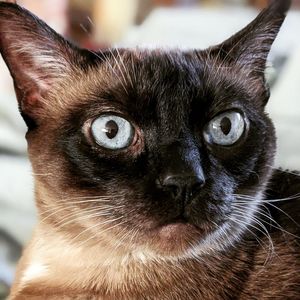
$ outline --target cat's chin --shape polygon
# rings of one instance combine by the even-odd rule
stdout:
[[[181,221],[174,222],[162,225],[156,228],[151,233],[151,237],[152,245],[159,254],[167,256],[180,256],[187,252],[193,245],[198,244],[201,240],[205,239],[206,235],[205,231],[201,229],[190,223]]]
[[[158,230],[158,234],[160,238],[167,241],[172,240],[170,241],[176,240],[183,235],[187,236],[186,235],[188,232],[188,235],[195,235],[193,234],[199,235],[201,231],[200,229],[189,223],[183,222],[176,222],[168,224],[161,226]]]

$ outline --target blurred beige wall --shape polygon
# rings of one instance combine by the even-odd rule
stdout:
[[[94,31],[95,29],[94,35],[97,42],[101,43],[105,42],[106,43],[113,44],[119,41],[128,29],[134,23],[137,13],[139,1],[137,0],[95,0],[93,10],[93,18],[95,26]]]

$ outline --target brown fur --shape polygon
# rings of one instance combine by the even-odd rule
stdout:
[[[89,138],[89,128],[91,120],[102,112],[117,111],[121,107],[132,104],[128,91],[138,85],[140,79],[137,75],[146,60],[151,60],[150,66],[143,74],[143,83],[149,81],[151,85],[157,84],[157,90],[167,90],[167,85],[161,87],[164,77],[153,82],[153,78],[160,75],[155,72],[155,63],[168,61],[167,74],[174,68],[188,69],[193,84],[198,84],[197,77],[200,67],[188,65],[196,58],[206,63],[203,76],[206,80],[206,90],[214,91],[208,97],[218,98],[233,85],[241,91],[247,82],[247,96],[254,102],[246,104],[266,123],[265,146],[257,159],[259,167],[250,178],[251,186],[240,187],[237,192],[252,196],[259,191],[274,199],[289,197],[300,190],[299,176],[272,171],[266,164],[272,164],[275,142],[272,138],[274,129],[271,122],[262,112],[268,96],[262,72],[269,49],[284,19],[283,13],[274,12],[274,6],[260,15],[257,20],[228,42],[204,51],[191,52],[169,51],[122,50],[114,56],[81,52],[57,36],[44,24],[16,6],[0,5],[0,26],[9,25],[14,29],[1,32],[0,49],[12,73],[22,114],[30,129],[27,135],[29,156],[34,170],[36,198],[39,220],[30,243],[25,249],[18,267],[16,279],[10,296],[10,300],[27,299],[63,299],[144,300],[242,299],[296,299],[300,297],[300,258],[298,241],[299,229],[291,220],[299,219],[299,206],[279,204],[273,216],[272,206],[265,208],[262,201],[257,212],[269,213],[274,223],[266,222],[274,245],[274,252],[270,247],[270,241],[263,231],[252,227],[250,222],[244,233],[224,243],[229,232],[220,238],[216,238],[215,244],[203,243],[202,248],[192,247],[205,237],[207,228],[198,231],[185,225],[172,231],[150,230],[157,223],[147,215],[147,209],[138,202],[139,192],[129,194],[117,178],[111,190],[105,190],[105,186],[87,186],[81,181],[85,175],[76,173],[74,165],[69,164],[70,157],[66,158],[66,137],[71,134],[70,124],[79,123],[82,133],[88,141],[76,140],[84,150],[87,143],[90,151],[97,156],[107,156],[113,161],[129,161],[130,167],[145,151],[146,138],[143,130],[138,130],[138,142],[121,153],[113,154],[98,149]],[[135,233],[130,226],[103,224],[95,227],[95,219],[86,216],[91,203],[77,201],[87,196],[89,200],[96,196],[115,199],[114,205],[121,210],[114,209],[110,214],[125,214],[129,223],[137,226]],[[76,120],[70,119],[79,110],[82,116],[94,98],[98,106],[82,121],[78,115]],[[112,88],[117,95],[119,107],[112,101],[99,97]],[[222,149],[222,158],[232,155],[240,156],[239,148],[229,152]],[[124,208],[118,196],[126,199],[126,206],[135,205],[134,214]],[[26,33],[21,41],[13,37],[18,28]],[[171,84],[173,89],[183,82],[179,75]],[[243,37],[255,32],[256,40],[247,42]],[[121,61],[126,66],[130,74],[122,72]],[[96,221],[106,222],[107,216],[98,216]],[[224,99],[217,105],[227,109]],[[239,57],[235,52],[237,44],[241,48]],[[147,99],[148,87],[140,99]],[[278,216],[276,212],[284,208],[284,213]],[[31,49],[39,49],[31,56]],[[95,55],[102,63],[95,63]],[[177,131],[170,125],[169,132]],[[233,60],[236,66],[230,69]],[[171,104],[168,108],[173,113]]]

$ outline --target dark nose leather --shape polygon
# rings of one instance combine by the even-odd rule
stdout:
[[[162,149],[161,156],[161,172],[159,176],[159,186],[165,191],[169,192],[173,199],[177,200],[185,205],[198,195],[205,182],[205,178],[201,163],[199,150],[191,138],[186,137],[186,139],[182,141],[177,141],[166,146]]]
[[[184,198],[186,200],[191,199],[198,194],[204,185],[205,183],[204,178],[201,176],[195,176],[195,174],[184,174],[180,175],[168,175],[163,178],[162,182],[162,186],[166,189],[171,192],[172,196],[176,199],[180,198]]]

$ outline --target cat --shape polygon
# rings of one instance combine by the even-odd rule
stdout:
[[[9,299],[189,299],[300,299],[299,197],[300,179],[296,173],[276,170],[272,167],[276,145],[275,129],[265,110],[270,94],[264,75],[268,54],[289,9],[290,1],[272,1],[249,25],[222,43],[205,50],[115,49],[96,52],[78,48],[53,31],[43,22],[26,10],[14,4],[0,3],[0,51],[12,75],[21,113],[28,127],[27,138],[29,155],[35,176],[35,193],[39,216],[39,220],[30,242],[22,255]]]

